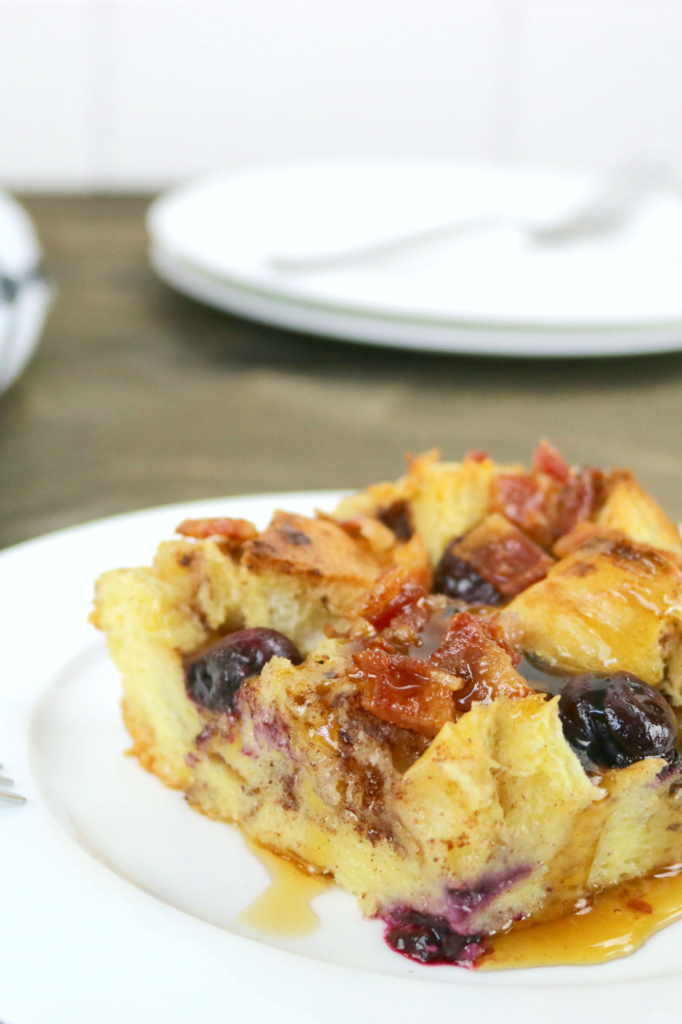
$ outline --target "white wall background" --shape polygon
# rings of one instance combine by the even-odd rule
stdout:
[[[320,0],[0,0],[0,184],[21,189],[148,189],[199,173],[258,162],[312,157],[405,155],[468,158],[593,168],[611,167],[634,158],[660,160],[682,169],[682,2],[675,0]]]

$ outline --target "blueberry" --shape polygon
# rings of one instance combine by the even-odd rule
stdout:
[[[649,756],[669,758],[675,754],[673,750],[677,732],[677,720],[671,707],[662,694],[629,672],[619,672],[609,676],[584,675],[573,677],[566,685],[560,697],[559,710],[565,736],[586,767],[604,769],[624,767]]]
[[[470,604],[501,605],[505,600],[502,594],[491,584],[482,577],[470,564],[453,554],[452,547],[455,541],[447,547],[434,572],[433,585],[433,591],[454,598],[458,598]]]
[[[295,645],[283,634],[275,630],[264,628],[251,628],[237,631],[216,641],[197,655],[187,661],[185,665],[185,677],[187,690],[190,696],[197,704],[214,711],[234,709],[236,695],[242,682],[246,679],[261,672],[264,666],[275,656],[287,658],[294,664],[300,664],[303,659]]]
[[[424,963],[464,963],[472,961],[480,950],[480,936],[468,936],[455,933],[444,917],[412,911],[402,911],[390,922],[385,935],[386,941],[391,948],[414,960]]]

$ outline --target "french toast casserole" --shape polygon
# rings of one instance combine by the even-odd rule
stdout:
[[[210,818],[238,824],[252,841],[334,879],[358,898],[363,914],[384,919],[388,944],[416,960],[472,964],[485,948],[486,938],[526,922],[548,921],[569,912],[579,899],[682,860],[682,761],[677,749],[679,711],[682,707],[682,542],[678,531],[629,471],[572,467],[544,440],[534,454],[532,468],[496,464],[483,452],[471,452],[461,463],[441,462],[436,451],[409,460],[406,474],[395,483],[382,483],[342,500],[333,514],[296,515],[278,510],[263,532],[246,520],[222,518],[183,521],[176,538],[162,542],[150,567],[110,570],[97,581],[93,622],[104,631],[123,680],[123,715],[139,762]]]

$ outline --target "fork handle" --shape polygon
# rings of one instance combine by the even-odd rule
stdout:
[[[298,273],[340,268],[372,261],[387,256],[396,255],[408,250],[416,248],[423,244],[427,245],[442,238],[453,238],[492,228],[511,224],[509,220],[498,214],[454,221],[350,249],[328,254],[318,254],[303,257],[271,256],[266,261],[268,266],[276,271]]]

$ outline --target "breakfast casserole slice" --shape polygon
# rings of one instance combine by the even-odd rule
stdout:
[[[457,463],[442,462],[435,451],[409,461],[406,476],[344,499],[334,514],[305,517],[278,511],[265,531],[236,519],[189,520],[179,525],[180,538],[162,543],[151,567],[110,571],[98,580],[93,622],[104,631],[124,681],[123,713],[137,757],[166,784],[184,790],[191,805],[211,818],[237,823],[251,840],[334,879],[359,899],[363,914],[383,918],[390,946],[423,962],[475,963],[491,935],[569,913],[579,899],[682,860],[682,797],[677,710],[682,706],[682,542],[677,530],[629,472],[570,467],[546,441],[537,448],[531,470],[496,464],[480,451]]]

